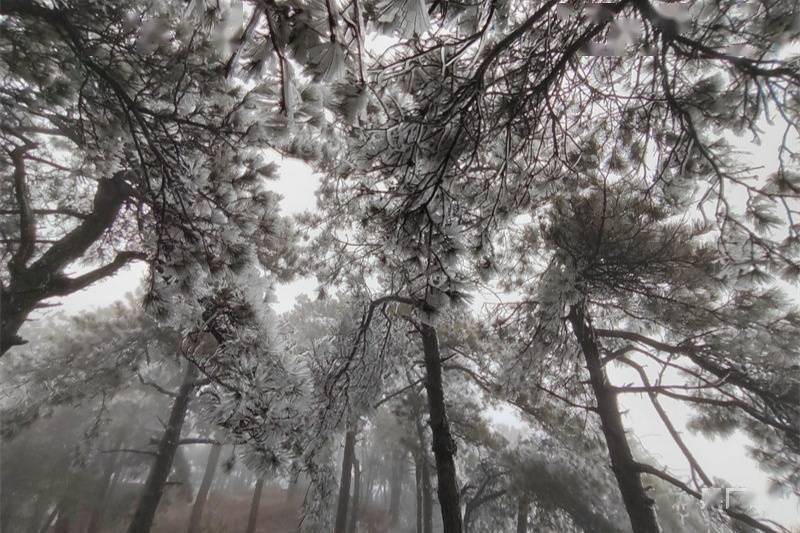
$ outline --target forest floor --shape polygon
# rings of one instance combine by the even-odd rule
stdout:
[[[200,533],[245,533],[250,510],[252,494],[246,492],[220,493],[212,490],[204,510]],[[255,533],[296,533],[301,517],[303,494],[290,495],[286,490],[276,486],[264,486]],[[156,515],[152,533],[183,533],[187,528],[192,507],[191,503],[174,495],[166,495]],[[363,533],[388,533],[388,514],[382,509],[370,506],[362,510],[359,531]],[[118,516],[116,521],[108,515],[104,521],[107,525],[102,531],[106,533],[124,533],[127,527],[128,517]],[[79,520],[73,526],[75,531],[83,531]]]

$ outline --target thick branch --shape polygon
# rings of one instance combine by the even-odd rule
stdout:
[[[112,262],[75,278],[61,278],[55,283],[49,295],[67,295],[79,291],[98,281],[114,274],[120,269],[132,261],[137,260],[147,260],[147,254],[142,252],[126,251],[118,253]]]
[[[60,209],[31,209],[31,212],[35,215],[59,215],[68,216],[81,219],[86,219],[89,215],[70,209],[58,208]],[[0,209],[0,215],[20,215],[23,213],[18,209]]]
[[[33,148],[31,144],[12,149],[11,156],[14,166],[13,176],[16,200],[18,205],[20,222],[20,242],[9,263],[9,268],[14,271],[24,270],[25,265],[34,252],[36,239],[36,228],[34,215],[30,203],[30,194],[28,189],[24,158],[26,152]]]
[[[137,371],[137,376],[139,380],[143,385],[148,386],[163,394],[174,398],[177,397],[177,393],[169,390],[165,388],[154,382],[147,380]]]
[[[47,250],[30,268],[31,271],[43,271],[52,274],[59,272],[69,264],[82,256],[102,235],[114,223],[125,200],[131,196],[132,190],[126,180],[128,172],[119,172],[111,178],[106,178],[99,180],[97,189],[94,197],[92,213],[80,224]]]

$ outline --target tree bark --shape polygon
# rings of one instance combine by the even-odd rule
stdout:
[[[415,498],[416,520],[416,533],[422,533],[423,524],[422,501],[422,487],[421,464],[421,454],[419,451],[414,454],[415,468]]]
[[[390,503],[389,507],[390,525],[393,527],[398,525],[400,520],[400,507],[402,491],[403,471],[403,465],[405,454],[405,450],[398,450],[393,455],[392,469],[389,489]]]
[[[101,481],[98,490],[92,503],[92,509],[86,531],[86,533],[98,533],[101,525],[103,513],[107,504],[108,500],[112,477],[114,474],[118,461],[119,455],[115,453],[106,454]],[[118,441],[113,448],[118,448],[122,447],[122,442]]]
[[[137,252],[121,252],[111,263],[80,276],[69,278],[63,274],[63,270],[86,253],[114,223],[126,199],[130,196],[131,190],[125,179],[127,173],[119,172],[113,177],[99,180],[93,201],[93,211],[85,217],[79,225],[53,244],[29,266],[28,262],[33,256],[22,249],[28,246],[31,236],[22,235],[20,246],[12,258],[8,264],[9,274],[9,284],[0,286],[0,308],[2,312],[0,323],[0,358],[12,347],[27,343],[17,333],[29,315],[39,303],[48,298],[68,295],[114,273],[130,261],[136,259],[145,259],[145,255]],[[23,173],[16,187],[17,194],[22,198],[27,196]],[[35,222],[31,219],[28,226],[32,224],[35,239]]]
[[[436,464],[438,485],[437,490],[442,516],[444,533],[462,533],[462,522],[459,495],[454,457],[456,453],[456,446],[451,434],[447,418],[442,379],[441,360],[436,329],[422,322],[420,329],[422,335],[427,376],[425,381],[433,440],[432,446]]]
[[[416,431],[419,442],[420,492],[420,501],[422,512],[422,533],[432,533],[433,527],[433,503],[430,473],[424,428],[422,422],[421,418],[418,414],[415,418]]]
[[[57,503],[48,515],[45,522],[43,523],[37,533],[45,533],[49,530],[52,523],[59,511],[59,504]]]
[[[53,529],[53,533],[69,533],[70,525],[70,518],[71,510],[66,506],[64,506],[59,509],[57,517]]]
[[[140,499],[132,521],[128,529],[128,533],[149,533],[153,523],[154,517],[165,488],[167,479],[171,470],[181,431],[195,385],[196,369],[192,363],[186,362],[187,366],[183,380],[173,404],[166,429],[159,443],[155,461],[150,470]]]
[[[517,522],[516,525],[516,533],[528,533],[528,519],[530,511],[530,499],[526,496],[518,496]]]
[[[346,432],[342,466],[336,518],[335,522],[334,533],[345,533],[347,524],[347,514],[349,503],[352,466],[354,457],[355,437],[355,430],[350,430]]]
[[[209,454],[205,471],[199,490],[193,505],[188,529],[186,533],[197,533],[200,529],[200,523],[203,512],[219,461],[222,445],[218,444],[213,444]]]
[[[256,528],[257,521],[263,488],[265,482],[263,476],[257,480],[253,494],[246,533],[254,533]]]
[[[353,489],[352,502],[349,519],[348,533],[357,533],[357,526],[359,515],[361,483],[361,479],[360,464],[357,458],[353,457]]]
[[[660,533],[660,529],[654,506],[654,500],[647,495],[641,477],[626,436],[616,395],[610,386],[601,359],[595,333],[586,315],[582,303],[571,307],[568,317],[573,329],[574,334],[581,348],[590,377],[590,381],[597,403],[597,410],[608,449],[613,471],[617,481],[634,533]]]

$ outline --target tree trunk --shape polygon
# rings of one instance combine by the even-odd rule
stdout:
[[[53,529],[53,533],[69,533],[70,525],[70,510],[66,506],[59,509],[57,517]]]
[[[419,444],[420,490],[420,501],[422,512],[422,533],[432,533],[433,527],[433,503],[432,492],[426,442],[424,430],[421,419],[418,415],[415,420],[416,427]]]
[[[52,523],[59,511],[59,504],[57,503],[48,515],[45,522],[41,526],[38,531],[38,533],[45,533],[49,530]]]
[[[98,533],[101,525],[103,513],[108,501],[111,484],[111,480],[114,474],[119,457],[118,453],[108,453],[105,458],[102,476],[99,486],[92,503],[92,509],[86,531],[86,533]],[[118,441],[114,444],[114,448],[120,448],[122,445],[122,441]]]
[[[394,453],[391,476],[389,487],[390,495],[390,503],[389,508],[390,526],[394,527],[398,525],[400,520],[400,507],[402,491],[402,486],[405,454],[405,450],[399,450]]]
[[[90,247],[96,243],[113,224],[130,192],[130,187],[125,183],[125,172],[118,172],[114,177],[99,180],[93,202],[93,210],[79,225],[53,244],[31,264],[27,265],[33,254],[33,241],[36,237],[35,219],[28,228],[33,234],[21,235],[22,242],[8,264],[9,284],[0,286],[0,306],[2,313],[0,324],[0,358],[12,347],[28,342],[18,336],[18,332],[29,315],[41,301],[57,296],[65,296],[82,289],[100,279],[110,276],[133,259],[144,259],[144,255],[132,252],[122,252],[111,262],[86,274],[72,278],[63,275],[63,270],[75,261],[81,258]],[[15,191],[21,196],[29,196],[24,181],[20,181],[24,189]]]
[[[352,466],[354,457],[355,437],[355,430],[349,430],[346,434],[342,465],[340,486],[335,524],[334,533],[345,533],[347,524],[347,513],[349,505],[349,498]]]
[[[215,443],[212,447],[208,457],[207,464],[202,482],[192,508],[189,525],[186,533],[197,533],[200,529],[200,523],[203,511],[215,474],[219,460],[222,447],[220,443]]]
[[[361,478],[360,465],[358,459],[354,457],[353,460],[353,482],[354,480],[352,502],[349,520],[348,533],[357,533],[357,524],[359,515],[361,484],[360,482]]]
[[[425,381],[433,440],[432,446],[436,465],[438,484],[437,490],[442,516],[444,533],[462,533],[462,522],[459,495],[454,457],[456,452],[456,446],[451,434],[447,417],[442,380],[441,363],[437,333],[433,327],[423,323],[421,327],[427,376]]]
[[[526,496],[523,495],[518,498],[516,533],[528,533],[528,519],[530,511],[530,499]]]
[[[265,482],[263,476],[257,480],[254,491],[249,515],[246,533],[254,533],[256,528],[257,521],[263,487]]]
[[[421,452],[414,453],[415,469],[415,496],[416,524],[416,533],[422,533],[423,524],[422,501],[422,487],[421,464]]]
[[[154,517],[165,488],[179,441],[181,431],[195,385],[196,368],[192,363],[186,362],[187,366],[182,384],[174,401],[166,429],[159,443],[155,461],[150,470],[140,499],[132,521],[128,529],[128,533],[149,533],[153,523]]]
[[[612,466],[634,533],[659,533],[660,529],[654,506],[654,500],[647,496],[641,477],[626,437],[615,392],[610,387],[600,356],[598,345],[594,331],[585,314],[583,306],[579,304],[571,307],[568,317],[572,326],[574,334],[582,350],[590,377],[590,381],[597,403],[597,410],[609,452]]]
[[[374,475],[374,459],[368,457],[368,461],[364,474],[365,481],[364,485],[362,503],[367,506],[371,505],[373,501]]]

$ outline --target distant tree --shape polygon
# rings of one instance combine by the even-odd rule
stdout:
[[[207,501],[209,492],[215,476],[222,448],[221,443],[212,443],[208,457],[206,466],[201,484],[193,504],[189,525],[187,529],[187,533],[197,533],[200,529],[200,522],[202,518],[205,505]]]
[[[342,461],[339,491],[337,503],[336,519],[334,525],[334,533],[346,533],[348,522],[348,512],[350,508],[350,497],[351,483],[353,468],[353,463],[355,459],[355,451],[356,433],[353,429],[346,431]]]
[[[261,477],[256,482],[253,495],[248,519],[248,523],[246,533],[255,533],[262,492],[265,478]]]

